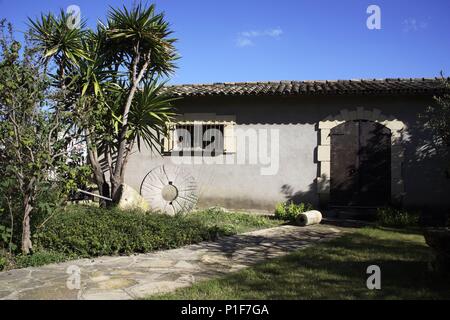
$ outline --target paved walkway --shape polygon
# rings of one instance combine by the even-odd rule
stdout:
[[[293,226],[284,226],[256,231],[230,237],[223,238],[216,242],[205,242],[176,249],[132,256],[110,257],[77,260],[35,268],[19,269],[0,273],[0,299],[131,299],[144,297],[152,294],[172,291],[178,288],[188,286],[196,281],[208,279],[236,271],[266,259],[280,256],[315,243],[339,236],[341,232],[338,228],[325,225],[317,225],[304,228]]]

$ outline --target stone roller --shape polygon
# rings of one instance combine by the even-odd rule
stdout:
[[[322,219],[322,213],[316,210],[311,210],[313,211],[307,211],[299,214],[296,218],[296,224],[300,226],[307,226],[311,225],[320,224],[320,223]]]

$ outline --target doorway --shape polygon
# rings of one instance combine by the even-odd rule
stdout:
[[[375,121],[355,120],[343,123],[333,128],[330,133],[331,154],[330,179],[330,205],[338,206],[363,207],[376,207],[385,205],[389,203],[391,194],[391,130]]]

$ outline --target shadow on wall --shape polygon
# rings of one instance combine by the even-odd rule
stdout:
[[[332,156],[335,160],[331,162],[332,173],[330,191],[332,205],[349,206],[385,206],[390,200],[390,164],[391,158],[390,154],[391,134],[390,130],[380,124],[369,121],[348,121],[333,129],[332,148]],[[327,176],[322,175],[321,179],[313,181],[305,191],[295,191],[291,185],[284,184],[280,191],[285,197],[286,201],[295,203],[308,202],[318,207],[318,191],[328,188]]]
[[[316,207],[319,207],[318,190],[321,190],[325,188],[325,176],[322,176],[320,180],[322,182],[317,182],[318,179],[316,179],[308,186],[307,190],[303,191],[295,191],[293,187],[289,184],[285,184],[281,187],[280,191],[286,199],[286,202],[292,202],[296,204],[305,203],[310,203]]]
[[[408,132],[404,132],[402,144],[405,150],[402,174],[404,181],[405,191],[403,195],[403,204],[406,209],[422,211],[422,219],[425,224],[443,224],[449,215],[450,179],[446,170],[450,160],[450,149],[439,141],[423,120],[418,116],[408,127]],[[350,185],[335,183],[333,187],[338,190],[341,188],[343,193],[353,193],[355,189],[361,190],[361,198],[372,200],[372,193],[376,192],[379,198],[377,203],[370,203],[374,206],[394,205],[395,203],[385,203],[382,199],[390,199],[390,167],[385,165],[390,161],[390,153],[385,147],[390,138],[384,126],[374,126],[367,141],[357,152],[361,160],[357,170],[366,172],[362,185],[359,179],[350,180]],[[318,190],[324,189],[325,185],[318,185],[317,180],[310,184],[306,190],[296,191],[292,185],[288,184],[282,185],[280,192],[287,200],[295,203],[308,202],[318,206]],[[353,166],[345,166],[341,169],[347,172],[352,172]],[[322,177],[321,181],[327,181]]]
[[[348,121],[334,128],[331,132],[331,184],[330,182],[332,205],[348,206],[379,207],[389,204],[391,195],[391,132],[387,127],[375,122],[362,120],[364,121]]]

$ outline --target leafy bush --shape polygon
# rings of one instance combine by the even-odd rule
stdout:
[[[7,264],[7,262],[8,262],[6,257],[1,253],[3,252],[0,252],[0,271],[4,270],[6,268]]]
[[[53,263],[57,263],[65,261],[71,258],[75,258],[78,256],[73,255],[69,255],[57,252],[51,251],[46,251],[42,250],[44,251],[39,251],[35,252],[31,255],[19,255],[15,257],[15,267],[21,268],[30,267],[35,267]]]
[[[2,225],[0,225],[0,249],[6,249],[10,251],[11,252],[16,250],[17,246],[12,242],[13,240],[13,229]]]
[[[299,214],[313,209],[312,205],[308,203],[304,203],[296,204],[292,202],[288,202],[284,203],[281,203],[277,204],[275,211],[275,217],[278,219],[291,221],[295,221],[296,218]]]
[[[7,226],[0,225],[0,243],[3,247],[9,243],[11,236],[12,231],[11,228],[5,227]]]
[[[10,269],[14,264],[13,254],[12,256],[7,250],[1,249],[0,250],[0,271],[2,271],[6,269]]]
[[[77,258],[77,255],[68,255],[56,252],[48,251],[41,251],[33,252],[33,254],[27,255],[14,255],[5,250],[0,250],[0,271],[18,268],[35,267],[49,264],[62,262],[71,259]]]
[[[377,208],[377,223],[382,226],[391,227],[401,227],[414,226],[418,225],[419,221],[420,213],[412,213],[405,210],[388,207],[386,208]]]
[[[57,251],[62,254],[76,255],[81,257],[105,255],[140,253],[161,249],[169,249],[214,238],[218,230],[213,231],[196,219],[188,219],[182,216],[171,217],[166,215],[148,214],[137,211],[106,210],[100,208],[85,206],[72,206],[57,214],[39,229],[35,236],[35,247],[39,250]]]

